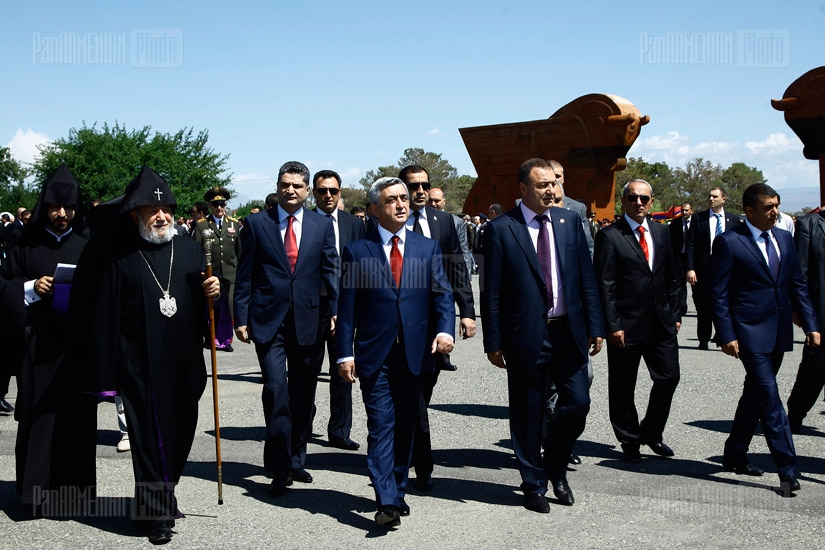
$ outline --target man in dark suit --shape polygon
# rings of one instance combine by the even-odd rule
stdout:
[[[399,177],[406,185],[410,194],[410,215],[406,222],[407,229],[414,232],[437,241],[441,252],[445,270],[453,290],[454,301],[457,305],[460,319],[459,328],[462,339],[472,338],[476,331],[474,303],[469,280],[470,276],[465,265],[458,235],[450,215],[428,206],[430,185],[428,172],[422,167],[417,165],[410,165],[400,170]],[[434,468],[428,414],[428,409],[440,370],[454,371],[458,368],[451,363],[449,354],[436,354],[434,359],[436,367],[435,371],[424,376],[423,381],[422,403],[419,412],[419,419],[415,434],[413,453],[413,461],[416,472],[415,487],[421,491],[433,490],[432,472]]]
[[[714,319],[719,343],[725,353],[741,359],[746,373],[743,392],[738,404],[730,434],[725,444],[723,466],[725,470],[747,475],[762,475],[762,471],[748,462],[747,451],[756,428],[760,421],[770,451],[778,470],[783,495],[789,496],[792,491],[799,490],[799,473],[793,441],[787,417],[778,393],[776,378],[784,352],[792,350],[793,338],[792,313],[796,313],[806,336],[806,346],[816,348],[821,340],[816,317],[797,258],[790,232],[773,228],[779,211],[776,191],[764,184],[753,184],[743,192],[743,205],[747,219],[745,223],[719,236],[714,245],[711,260],[709,280],[714,298]]]
[[[819,326],[825,326],[825,208],[821,208],[819,212],[807,215],[798,219],[795,232],[795,246],[802,274],[806,281]],[[801,432],[803,419],[815,404],[825,385],[825,345],[814,348],[806,346],[803,353],[796,380],[787,402],[788,416],[791,432],[796,435]]]
[[[344,382],[338,373],[335,337],[329,328],[329,318],[322,319],[322,329],[328,352],[330,368],[329,392],[330,396],[330,416],[327,428],[328,440],[332,446],[346,450],[358,450],[361,446],[350,438],[352,423],[352,385]],[[341,185],[341,178],[335,171],[323,170],[316,173],[313,178],[313,192],[316,204],[315,211],[328,217],[333,223],[336,241],[336,249],[339,255],[347,244],[363,237],[365,224],[358,218],[337,208]],[[318,347],[319,357],[318,362],[323,363],[324,345]]]
[[[237,275],[235,297],[235,333],[242,342],[254,341],[263,377],[262,401],[266,425],[263,468],[274,475],[269,494],[276,496],[282,495],[293,481],[312,483],[312,476],[304,469],[307,443],[310,436],[317,378],[321,365],[317,348],[323,344],[321,319],[330,318],[330,330],[334,330],[338,290],[337,272],[339,260],[335,248],[335,234],[331,220],[303,207],[308,194],[309,170],[300,162],[288,162],[280,168],[277,186],[277,207],[248,217],[242,233],[242,253]]]
[[[697,313],[697,325],[698,349],[707,350],[713,328],[713,305],[714,299],[709,282],[710,273],[709,266],[713,242],[718,235],[739,225],[740,221],[738,217],[725,211],[724,206],[727,199],[724,189],[715,186],[709,190],[709,209],[694,215],[687,235],[686,254],[686,280],[693,288],[692,294]]]
[[[496,366],[507,369],[511,436],[521,478],[526,508],[541,513],[549,513],[549,505],[544,495],[550,480],[555,495],[563,505],[573,505],[574,499],[566,478],[567,464],[576,440],[583,431],[590,403],[587,368],[589,347],[595,355],[601,349],[604,330],[593,268],[579,217],[571,211],[553,207],[557,185],[552,168],[544,159],[531,159],[521,165],[518,178],[522,201],[519,206],[488,223],[484,237],[484,260],[481,289],[484,349],[490,362]],[[556,424],[549,437],[543,462],[541,451],[548,379],[552,379],[559,393]]]
[[[390,527],[398,525],[401,517],[410,513],[405,497],[414,431],[424,377],[434,372],[433,356],[452,351],[455,326],[452,292],[443,268],[438,244],[405,228],[410,200],[407,189],[399,178],[381,178],[374,183],[369,194],[372,211],[379,225],[364,238],[346,245],[342,257],[342,273],[337,342],[340,374],[349,383],[359,376],[369,427],[367,463],[377,502],[376,523]]]
[[[677,269],[681,279],[680,292],[680,302],[679,312],[680,316],[686,315],[687,309],[687,292],[686,288],[687,278],[687,261],[686,252],[687,236],[692,220],[692,206],[690,202],[683,202],[681,205],[681,217],[677,219],[672,220],[668,226],[671,245],[673,251],[676,259]]]
[[[623,459],[628,462],[641,462],[640,444],[648,445],[657,455],[669,457],[675,454],[662,440],[674,393],[679,381],[679,366],[677,332],[682,321],[678,311],[679,287],[685,284],[677,271],[667,228],[646,218],[653,203],[653,189],[645,180],[632,180],[624,186],[622,197],[624,216],[615,223],[599,232],[596,237],[594,263],[607,334],[609,407],[611,423],[623,450]],[[640,424],[635,403],[635,389],[640,361],[643,356],[653,382],[645,417]]]

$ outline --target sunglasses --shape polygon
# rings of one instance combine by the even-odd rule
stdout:
[[[562,202],[563,201],[563,197],[556,197],[552,199],[555,204],[558,204]]]
[[[648,204],[652,197],[645,195],[641,195],[631,194],[626,197],[627,201],[631,203],[635,203],[639,200],[643,205]]]
[[[407,184],[409,191],[415,191],[419,189],[419,188],[423,188],[426,192],[430,190],[430,183],[428,182],[420,182],[418,183],[411,183]]]
[[[226,205],[226,201],[212,201],[211,204],[212,206],[219,207],[225,207]]]
[[[337,188],[315,188],[315,192],[320,195],[324,195],[329,194],[332,196],[336,196],[338,195],[340,190]]]

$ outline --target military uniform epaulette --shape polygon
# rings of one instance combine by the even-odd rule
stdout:
[[[228,216],[225,216],[225,219],[230,222],[234,222],[239,223],[239,220],[230,216],[226,215]]]
[[[201,225],[208,226],[210,220],[208,219],[210,218],[204,218],[200,220],[198,220],[197,225]]]

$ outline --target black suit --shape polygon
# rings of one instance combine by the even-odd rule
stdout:
[[[454,300],[458,308],[460,318],[475,318],[474,303],[467,270],[456,229],[450,213],[443,212],[426,205],[424,211],[431,238],[438,242],[445,271],[452,287]],[[449,355],[435,353],[434,361],[436,368],[434,372],[422,375],[423,392],[419,411],[419,420],[416,427],[413,448],[413,459],[417,477],[424,479],[430,476],[434,468],[427,408],[430,402],[440,371],[438,366],[450,363]],[[409,219],[414,221],[414,215],[411,210]],[[410,221],[407,227],[411,230]]]
[[[545,281],[528,227],[530,223],[519,206],[487,223],[484,235],[484,260],[481,287],[482,327],[485,353],[503,351],[507,364],[510,429],[524,494],[544,494],[549,480],[556,482],[566,478],[567,463],[576,440],[583,431],[590,403],[587,371],[589,338],[604,336],[604,330],[593,268],[580,220],[575,213],[559,208],[550,208],[551,239],[557,251],[554,260],[561,283],[567,313],[546,321],[550,305],[548,288],[553,288]],[[559,392],[556,426],[551,433],[543,464],[540,458],[542,429],[545,421],[547,379],[552,379]]]
[[[707,343],[711,338],[713,327],[713,298],[709,283],[709,268],[711,252],[710,226],[711,228],[710,209],[697,213],[692,217],[691,226],[687,236],[686,253],[686,271],[695,270],[697,280],[693,288],[693,298],[697,313],[697,336],[700,343]],[[724,215],[725,222],[723,230],[727,231],[737,226],[741,223],[739,218],[725,210]],[[713,220],[714,228],[717,221]]]
[[[311,424],[317,378],[321,365],[317,360],[321,339],[322,319],[331,316],[337,309],[339,259],[335,249],[334,231],[331,221],[316,213],[303,208],[297,260],[294,273],[290,267],[281,232],[288,221],[279,217],[281,209],[277,207],[247,217],[242,235],[242,252],[238,269],[234,298],[236,327],[246,326],[249,337],[255,344],[263,379],[262,401],[266,425],[266,436],[264,450],[264,468],[285,483],[290,470],[304,468],[307,442],[311,434]],[[321,300],[322,288],[327,297]]]
[[[329,318],[325,317],[322,321],[322,333],[327,345],[330,368],[329,392],[330,396],[330,417],[327,428],[328,440],[340,442],[350,438],[352,422],[352,384],[344,381],[338,373],[335,337],[330,334],[329,327]],[[338,210],[336,219],[338,234],[337,250],[340,255],[346,245],[364,236],[365,225],[362,220],[342,210]],[[318,350],[319,354],[318,363],[323,363],[324,347],[319,345]],[[332,216],[316,209],[312,211],[328,217]]]
[[[796,225],[795,238],[795,246],[803,277],[805,278],[820,328],[825,326],[825,220],[823,211],[799,218]],[[825,385],[825,344],[815,348],[805,347],[796,380],[787,403],[789,424],[792,430],[797,432],[801,427],[802,421],[818,399]]]
[[[648,223],[649,235],[652,240],[653,265],[652,270],[641,249],[638,233],[632,230],[627,218],[623,217],[618,221],[598,232],[595,241],[594,264],[608,337],[619,331],[624,331],[624,349],[608,342],[609,407],[611,421],[616,437],[623,446],[661,442],[674,393],[679,381],[678,345],[676,324],[681,318],[678,312],[681,282],[676,267],[667,228],[657,223]],[[640,424],[634,401],[635,388],[639,364],[642,356],[654,381],[645,418]]]
[[[681,279],[680,289],[679,312],[682,317],[687,313],[687,291],[686,286],[687,258],[686,253],[687,235],[692,219],[679,218],[671,221],[668,227],[671,246],[676,260],[677,271]]]

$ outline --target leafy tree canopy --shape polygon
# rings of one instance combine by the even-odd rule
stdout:
[[[80,129],[70,129],[68,137],[59,139],[41,148],[40,154],[34,163],[32,172],[38,182],[42,182],[64,162],[79,181],[85,199],[89,201],[95,198],[106,200],[119,196],[144,164],[163,176],[169,183],[181,212],[188,212],[194,203],[202,200],[206,190],[215,186],[229,187],[232,174],[227,171],[228,155],[221,155],[208,146],[208,130],[202,130],[196,134],[192,128],[185,128],[173,134],[152,132],[151,126],[130,130],[116,122],[112,127],[105,123],[99,128],[96,123],[89,127],[84,123]]]
[[[17,160],[13,158],[9,149],[4,147],[0,147],[0,211],[8,211],[16,215],[17,208],[22,206],[32,210],[37,197],[37,191],[24,184],[24,180],[29,174],[28,170]]]

